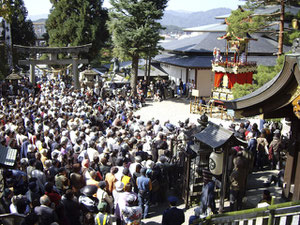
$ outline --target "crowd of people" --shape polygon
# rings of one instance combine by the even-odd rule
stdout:
[[[0,205],[2,213],[17,213],[25,216],[24,224],[111,224],[114,219],[118,224],[140,224],[142,219],[149,217],[149,208],[169,199],[171,208],[164,212],[162,224],[183,224],[184,214],[176,208],[176,197],[167,198],[168,189],[179,189],[178,182],[182,176],[183,166],[180,154],[171,148],[170,140],[175,137],[184,139],[184,131],[193,127],[188,121],[175,126],[168,122],[162,123],[158,120],[142,121],[139,116],[134,116],[133,111],[142,107],[143,99],[123,95],[119,92],[111,92],[103,98],[99,91],[93,90],[68,88],[63,82],[47,81],[35,87],[25,87],[19,95],[3,94],[0,103],[0,145],[19,150],[14,169],[3,169],[4,190]],[[244,148],[238,146],[232,149],[230,174],[230,200],[232,209],[239,209],[246,189],[247,174],[255,169],[260,170],[269,165],[273,168],[281,169],[280,153],[282,149],[279,126],[275,126],[270,129],[266,126],[260,132],[256,124],[240,123],[238,128],[230,126],[237,137],[248,141],[248,147]],[[213,196],[215,179],[207,172],[203,177],[208,178],[205,182],[201,206],[201,215],[206,214],[209,208],[211,212],[216,213]],[[147,90],[138,93],[146,96]],[[143,82],[137,87],[143,89]]]
[[[169,141],[169,134],[179,134],[183,128],[175,128],[167,123],[162,124],[158,119],[146,122],[142,121],[139,116],[134,116],[133,111],[142,106],[138,98],[134,98],[112,93],[104,99],[96,94],[85,89],[77,90],[67,87],[62,82],[49,81],[39,84],[38,88],[33,87],[22,90],[21,95],[3,95],[0,101],[0,145],[18,150],[15,167],[11,169],[3,169],[4,190],[0,205],[3,213],[16,213],[26,216],[24,224],[76,224],[111,224],[113,216],[118,224],[139,224],[141,219],[149,217],[149,207],[167,200],[167,191],[175,185],[180,173],[175,173],[181,169],[173,160],[176,156],[171,151]]]
[[[192,96],[192,90],[195,89],[195,84],[194,80],[189,80],[185,85],[182,80],[183,79],[179,79],[179,83],[178,84],[173,80],[158,79],[157,81],[150,81],[149,85],[146,84],[148,83],[144,80],[140,80],[137,85],[137,92],[140,99],[153,98],[154,101],[159,101],[159,102],[167,99],[168,97],[172,98],[179,97],[177,98],[185,97],[190,100]]]

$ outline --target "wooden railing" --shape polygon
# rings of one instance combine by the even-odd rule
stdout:
[[[293,224],[297,225],[300,224],[300,201],[293,202],[287,202],[279,204],[267,206],[268,207],[250,209],[213,215],[207,217],[203,219],[199,219],[193,222],[194,225],[201,224],[206,225],[210,225],[215,224],[213,225],[226,224],[230,225],[243,224],[252,224],[261,225],[259,224],[268,225],[278,224],[288,225]]]

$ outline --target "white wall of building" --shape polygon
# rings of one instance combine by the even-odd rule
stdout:
[[[197,70],[197,88],[200,92],[200,96],[203,96],[207,97],[211,95],[211,91],[213,87],[214,77],[212,72],[211,69],[202,70],[198,69]],[[179,84],[179,79],[181,78],[184,84],[185,82],[186,84],[186,73],[187,69],[182,67],[174,66],[161,63],[161,67],[169,74],[169,79],[175,81],[178,86]],[[189,69],[188,72],[188,79],[196,81],[195,80],[195,69]]]
[[[161,67],[169,74],[169,78],[170,80],[174,80],[177,85],[179,85],[179,79],[182,79],[183,83],[186,83],[186,68],[174,66],[166,64],[161,64]]]
[[[200,96],[204,96],[207,97],[211,95],[211,91],[213,87],[214,77],[212,72],[210,69],[204,70],[202,70],[198,69],[197,74],[197,88],[200,92]]]

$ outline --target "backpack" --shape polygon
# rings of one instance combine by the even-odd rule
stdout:
[[[106,200],[103,199],[103,196],[105,192],[103,190],[102,196],[99,202],[97,207],[100,212],[106,212],[108,207],[108,202],[107,204]]]

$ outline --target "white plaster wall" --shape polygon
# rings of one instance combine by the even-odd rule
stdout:
[[[193,79],[195,82],[195,69],[190,69],[189,71],[188,80],[189,78],[191,82]]]
[[[212,71],[210,69],[204,70],[199,70],[198,68],[197,75],[197,89],[200,91],[200,95],[203,96],[207,97],[211,95],[211,91],[213,86],[214,78]],[[175,81],[178,86],[179,84],[179,79],[181,78],[184,84],[185,82],[186,84],[186,68],[179,67],[165,64],[162,63],[161,66],[169,75],[169,79]],[[188,79],[192,80],[196,80],[195,77],[195,69],[190,69],[188,73]]]
[[[186,68],[179,67],[165,64],[161,64],[161,66],[169,75],[169,79],[175,81],[178,86],[179,84],[179,79],[181,78],[184,84],[185,82],[186,84]]]
[[[211,91],[213,86],[214,79],[213,74],[211,70],[198,70],[197,73],[197,88],[200,92],[200,96],[204,96],[207,97],[211,95]]]

